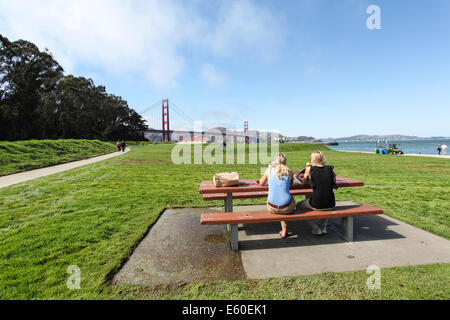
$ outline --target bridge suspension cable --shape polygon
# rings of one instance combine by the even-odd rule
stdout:
[[[151,106],[146,108],[139,112],[138,113],[142,115],[142,114],[147,113],[151,111],[161,105],[161,102],[159,101],[155,103]]]
[[[166,99],[164,100],[160,100],[156,102],[150,106],[138,112],[145,120],[149,125],[150,129],[154,131],[159,131],[160,130],[163,135],[163,141],[169,141],[171,133],[169,121],[173,122],[169,120],[169,109],[179,116],[181,120],[185,120],[186,124],[193,125],[195,122],[195,120],[183,111],[171,100]],[[161,116],[159,108],[162,108],[162,125],[159,127],[158,123],[161,123]],[[174,124],[177,124],[176,120]]]
[[[196,122],[189,116],[185,113],[179,108],[177,106],[173,101],[172,99],[171,101],[171,106],[177,113],[178,114],[185,120],[191,123],[192,123]]]

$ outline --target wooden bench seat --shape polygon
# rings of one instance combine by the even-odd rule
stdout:
[[[268,197],[268,191],[258,191],[256,192],[238,192],[232,193],[232,199],[246,199],[263,198]],[[214,194],[203,194],[203,201],[227,200],[227,193],[216,193]],[[313,191],[312,189],[296,189],[289,192],[294,196],[307,196],[312,195]]]
[[[232,237],[231,245],[233,250],[238,251],[238,224],[266,223],[271,222],[307,220],[342,218],[342,235],[345,240],[351,242],[353,241],[353,217],[360,216],[376,215],[383,214],[383,210],[368,204],[356,205],[338,205],[333,211],[313,211],[307,210],[289,215],[282,215],[272,214],[268,211],[246,212],[209,213],[201,214],[201,225],[231,225]]]

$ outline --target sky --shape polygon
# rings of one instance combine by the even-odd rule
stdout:
[[[34,42],[41,50],[48,48],[67,73],[92,78],[97,85],[105,85],[108,92],[122,97],[138,112],[166,98],[191,118],[203,122],[204,129],[219,126],[242,131],[246,120],[252,130],[277,130],[286,136],[343,137],[360,134],[399,134],[419,136],[450,136],[450,0],[415,1],[409,0],[243,0],[239,1],[227,0],[71,0],[0,0],[0,33],[12,41],[22,39]],[[189,127],[188,123],[171,111],[171,128]],[[159,110],[147,115],[152,127],[160,127]],[[379,6],[379,16],[367,8],[374,5]]]

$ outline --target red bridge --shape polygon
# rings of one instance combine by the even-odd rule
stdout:
[[[242,132],[229,130],[228,131],[224,128],[219,128],[203,131],[197,131],[186,129],[171,129],[170,122],[171,116],[176,116],[183,121],[177,121],[177,123],[184,123],[186,127],[195,128],[195,121],[185,113],[172,102],[169,103],[169,99],[165,99],[160,102],[156,103],[150,107],[139,112],[147,122],[151,128],[145,131],[146,138],[152,138],[152,136],[159,135],[162,142],[168,142],[174,140],[178,142],[180,139],[185,141],[188,140],[197,139],[202,141],[211,140],[211,136],[217,136],[219,130],[226,142],[228,137],[243,138],[243,142],[247,143],[259,141],[259,136],[252,141],[250,137],[249,130],[248,121],[244,121],[244,129]],[[158,117],[159,107],[161,107],[161,126],[158,125]]]

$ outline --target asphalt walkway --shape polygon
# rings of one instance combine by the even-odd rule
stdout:
[[[119,156],[125,153],[123,152],[117,152],[109,154],[82,160],[76,161],[58,165],[44,168],[37,169],[5,176],[0,177],[0,189],[24,182],[51,175],[94,163]],[[128,147],[125,152],[126,153],[130,151]]]

